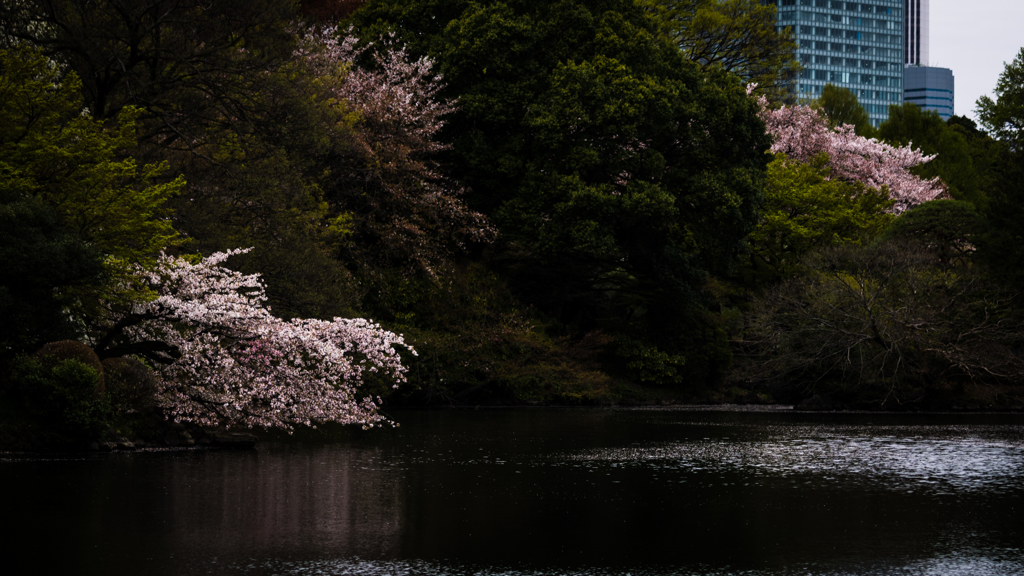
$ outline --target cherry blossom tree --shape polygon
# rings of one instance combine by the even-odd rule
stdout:
[[[945,192],[946,188],[939,178],[923,179],[911,173],[910,168],[930,161],[934,158],[910,147],[894,147],[877,140],[856,135],[852,125],[842,125],[832,130],[822,115],[808,106],[784,107],[772,110],[764,106],[761,115],[774,139],[771,152],[782,153],[798,161],[807,162],[822,154],[827,154],[831,177],[847,181],[858,181],[873,189],[888,186],[891,199],[895,201],[892,211],[899,213],[915,205],[937,198]]]
[[[309,30],[297,54],[309,71],[318,78],[329,99],[355,113],[355,140],[349,143],[357,161],[348,167],[351,177],[339,183],[335,199],[357,213],[357,233],[363,235],[363,245],[373,245],[387,262],[407,262],[432,276],[451,251],[463,249],[468,242],[491,242],[497,232],[483,215],[467,208],[462,198],[467,190],[443,174],[434,157],[449,147],[436,139],[445,122],[444,117],[456,110],[456,101],[442,97],[443,77],[434,71],[434,62],[428,56],[413,60],[405,48],[389,36],[359,47],[359,39],[332,26]]]
[[[368,426],[389,421],[376,411],[381,398],[357,397],[365,375],[375,372],[393,380],[396,387],[406,378],[397,347],[413,350],[398,336],[365,319],[305,319],[281,320],[270,313],[263,284],[257,274],[245,275],[220,266],[228,257],[250,251],[239,249],[214,254],[195,263],[183,258],[162,255],[153,269],[137,269],[137,280],[156,294],[155,300],[135,303],[130,310],[114,314],[106,336],[97,342],[97,352],[106,357],[133,352],[153,359],[159,379],[158,404],[170,419],[204,425],[219,425],[291,429],[297,424],[311,426],[327,422]]]

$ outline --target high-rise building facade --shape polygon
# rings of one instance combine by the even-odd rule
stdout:
[[[904,0],[904,8],[906,15],[905,56],[904,62],[909,65],[929,66],[929,30],[930,0]]]
[[[855,2],[840,0],[765,0],[777,6],[779,26],[791,28],[798,43],[797,56],[804,67],[797,85],[798,98],[815,99],[826,84],[830,83],[853,91],[876,127],[887,118],[889,105],[903,103],[904,31],[905,3],[928,0],[870,0]]]
[[[948,120],[954,113],[954,78],[952,70],[945,68],[908,65],[904,71],[905,88],[904,93],[905,101],[915,104],[923,109],[937,112],[944,120]]]
[[[924,109],[937,112],[944,120],[948,120],[954,113],[954,77],[951,69],[929,66],[929,32],[930,0],[904,0],[906,16],[904,87],[904,101],[918,105]]]

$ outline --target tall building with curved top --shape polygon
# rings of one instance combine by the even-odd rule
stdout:
[[[910,65],[929,66],[929,26],[930,0],[904,0],[906,16],[905,55],[904,63]]]
[[[888,118],[888,105],[903,103],[903,70],[905,59],[905,10],[908,2],[927,2],[927,0],[866,0],[855,2],[840,0],[764,0],[777,6],[779,27],[791,29],[798,44],[797,56],[804,67],[796,87],[800,99],[816,99],[825,85],[830,83],[854,91],[875,127]]]

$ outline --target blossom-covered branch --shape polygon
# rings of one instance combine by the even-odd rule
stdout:
[[[354,170],[361,173],[340,199],[365,217],[358,222],[367,244],[377,246],[386,258],[398,262],[404,260],[433,276],[436,264],[445,260],[450,250],[463,248],[466,242],[491,242],[497,232],[484,216],[467,208],[462,198],[467,190],[443,174],[433,158],[449,146],[436,139],[446,116],[456,111],[456,102],[440,96],[444,85],[442,76],[434,72],[434,62],[428,56],[413,60],[404,48],[389,37],[357,48],[359,40],[351,35],[342,35],[334,26],[309,31],[297,55],[311,73],[319,78],[327,97],[356,114],[355,141],[349,143],[359,159]],[[366,55],[373,55],[369,67],[356,65],[368,59]]]
[[[908,146],[897,148],[879,141],[856,135],[853,126],[845,125],[832,129],[818,112],[808,106],[783,107],[773,110],[763,106],[761,116],[774,140],[771,152],[783,153],[796,160],[807,163],[820,154],[827,154],[832,177],[848,181],[857,181],[877,190],[887,185],[891,199],[895,201],[892,211],[899,213],[917,204],[937,198],[945,191],[945,186],[939,178],[923,179],[911,173],[910,168],[928,162],[934,158]]]
[[[158,401],[170,419],[204,425],[236,425],[291,429],[296,423],[311,426],[326,422],[370,426],[387,420],[377,412],[379,399],[356,397],[365,374],[379,372],[399,385],[405,374],[396,346],[413,350],[398,336],[365,319],[294,319],[288,322],[274,317],[264,303],[267,298],[258,275],[245,275],[220,266],[228,257],[249,251],[240,249],[214,254],[194,264],[182,258],[162,255],[154,269],[138,272],[138,279],[158,295],[154,300],[136,304],[130,312],[114,319],[116,323],[131,315],[136,320],[123,330],[130,341],[162,341],[181,354],[174,361],[158,367],[159,384]]]

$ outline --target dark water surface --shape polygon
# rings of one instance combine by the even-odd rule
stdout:
[[[262,444],[253,452],[188,451],[80,456],[0,458],[4,564],[36,566],[26,573],[106,574],[513,575],[821,574],[1024,575],[1024,415],[807,414],[776,410],[747,412],[670,409],[508,410],[395,411],[400,429],[342,431],[327,437]]]

